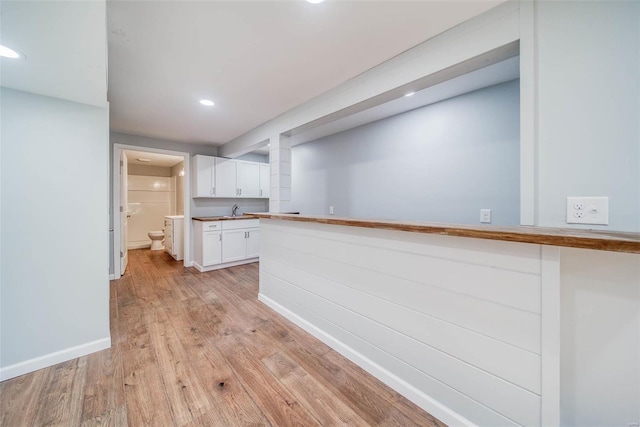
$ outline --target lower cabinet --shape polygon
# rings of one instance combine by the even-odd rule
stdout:
[[[207,271],[256,261],[259,256],[259,219],[248,219],[246,220],[206,221],[194,220],[195,241],[194,264],[199,271]]]

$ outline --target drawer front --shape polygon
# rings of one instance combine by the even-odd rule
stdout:
[[[222,228],[224,230],[244,229],[249,228],[255,228],[259,227],[259,219],[250,219],[246,220],[233,220],[223,221]]]
[[[217,231],[221,230],[221,222],[219,221],[206,221],[208,222],[203,222],[203,232],[210,231]]]

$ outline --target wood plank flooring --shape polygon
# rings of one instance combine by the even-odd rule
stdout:
[[[444,426],[440,422],[325,345],[258,301],[258,263],[204,273],[183,266],[162,252],[130,250],[128,273],[117,281],[112,281],[110,307],[112,348],[0,383],[0,426],[36,426],[47,425],[70,426],[223,426],[250,425],[295,426],[370,425],[399,426]]]

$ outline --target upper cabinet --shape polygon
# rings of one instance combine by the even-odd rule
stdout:
[[[193,173],[192,197],[216,197],[215,180],[215,158],[213,157],[201,155],[194,155],[192,161],[192,175]]]
[[[218,186],[215,197],[229,197],[231,198],[239,196],[237,182],[237,161],[231,159],[219,158],[215,158],[216,169],[215,172],[217,186]]]
[[[243,161],[237,161],[237,173],[238,195],[242,197],[249,197],[256,198],[260,197],[260,164],[255,162]]]
[[[259,166],[259,173],[260,189],[259,194],[260,192],[260,197],[269,198],[270,196],[270,165],[261,163]]]
[[[270,168],[269,164],[199,155],[194,155],[193,160],[193,181],[192,190],[194,198],[206,197],[233,198],[269,198],[269,188]]]

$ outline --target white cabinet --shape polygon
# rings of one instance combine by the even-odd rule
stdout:
[[[237,161],[231,159],[215,158],[215,181],[217,185],[215,197],[238,197],[237,176]]]
[[[219,264],[222,262],[222,233],[219,231],[215,232],[204,232],[202,242],[202,252],[203,250],[202,261],[203,261],[202,265],[207,266]]]
[[[164,242],[165,251],[177,260],[184,260],[184,216],[166,216],[164,230],[165,237]]]
[[[206,267],[216,265],[222,263],[222,246],[221,221],[194,221],[194,265],[201,271]]]
[[[200,155],[196,155],[192,158],[193,184],[192,188],[193,193],[192,197],[212,197],[216,196],[215,191],[215,157]]]
[[[259,257],[260,251],[260,239],[259,241],[260,232],[259,228],[252,228],[247,230],[247,258],[252,258]]]
[[[248,258],[247,257],[246,244],[246,230],[225,230],[222,234],[223,245],[222,262],[232,262]]]
[[[270,197],[270,164],[261,163],[259,166],[259,182],[260,186],[259,197],[268,198]]]
[[[269,164],[199,155],[194,155],[192,161],[192,197],[197,198],[204,197],[211,198],[215,197],[232,198],[269,198],[270,168]]]
[[[195,241],[194,264],[199,271],[207,271],[256,261],[259,256],[259,219],[243,219],[238,220],[204,221],[194,220]]]
[[[241,197],[247,197],[256,198],[260,197],[260,164],[255,162],[241,161],[237,161],[237,175],[238,195]]]

